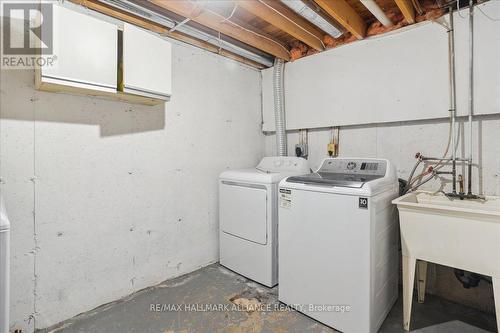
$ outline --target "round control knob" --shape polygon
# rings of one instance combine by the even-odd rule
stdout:
[[[348,162],[347,167],[348,170],[352,170],[356,168],[356,163],[352,161],[350,162]]]

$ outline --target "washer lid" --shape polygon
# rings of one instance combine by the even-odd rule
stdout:
[[[316,173],[294,177],[290,177],[287,181],[291,183],[299,183],[311,185],[337,187],[361,188],[367,183],[386,176],[387,166],[387,161],[380,159],[339,158],[326,158]]]
[[[305,175],[289,177],[287,181],[291,183],[300,183],[313,185],[328,186],[346,187],[355,188],[362,188],[365,183],[382,177],[384,176],[378,175],[372,175],[356,174],[344,173],[322,172],[315,173]]]
[[[397,188],[398,182],[395,169],[389,161],[385,159],[353,158],[326,158],[322,163],[319,169],[314,174],[306,175],[294,175],[281,181],[280,188],[287,188],[292,189],[327,193],[351,195],[364,196],[372,196],[387,190]]]

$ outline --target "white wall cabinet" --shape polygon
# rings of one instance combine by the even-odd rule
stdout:
[[[77,89],[87,89],[98,91],[115,93],[117,88],[118,50],[118,31],[117,26],[112,24],[58,5],[53,5],[53,40],[54,48],[53,54],[57,57],[53,66],[45,66],[40,68],[37,77],[37,87],[42,88],[55,88],[50,85],[66,86]]]
[[[56,58],[52,66],[36,67],[35,84],[37,89],[52,92],[83,94],[135,103],[151,105],[159,104],[169,100],[171,95],[171,43],[151,33],[125,23],[123,31],[119,31],[118,25],[60,5],[53,5],[53,32],[42,29],[42,40],[52,34],[53,42],[53,54]]]
[[[169,100],[172,92],[171,76],[172,72],[171,63],[172,52],[170,43],[159,37],[129,24],[125,23],[123,33],[123,91],[127,93],[141,95],[165,100]]]

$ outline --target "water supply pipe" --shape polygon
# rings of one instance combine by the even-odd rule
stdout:
[[[469,2],[469,112],[468,116],[469,128],[469,145],[468,168],[468,176],[467,195],[472,196],[472,169],[473,147],[473,129],[472,118],[474,105],[473,94],[474,93],[473,88],[474,87],[473,83],[473,53],[474,42],[473,38],[474,32],[473,26],[474,2],[475,1],[471,0]]]
[[[374,15],[376,19],[386,27],[390,27],[394,25],[390,19],[389,19],[385,13],[374,0],[360,0],[361,3]]]
[[[284,92],[284,60],[276,58],[274,63],[273,76],[273,83],[274,105],[275,120],[276,142],[277,149],[276,151],[278,156],[287,156],[287,142],[285,124]]]
[[[473,26],[474,0],[469,0],[469,110],[468,114],[469,130],[469,152],[467,160],[468,173],[467,178],[468,178],[467,193],[462,190],[458,193],[456,191],[456,170],[455,165],[457,160],[454,154],[452,158],[453,168],[453,192],[445,194],[449,197],[462,199],[479,199],[484,200],[484,196],[472,194],[472,168],[473,162],[472,158],[473,146],[473,140],[472,142],[473,132],[472,119],[474,103],[473,96],[473,46],[473,33],[474,31]],[[453,18],[450,6],[450,23],[453,24]],[[455,153],[454,146],[452,152]],[[454,116],[456,116],[456,112],[454,112]]]
[[[449,8],[449,16],[450,24],[448,32],[449,60],[449,71],[450,93],[450,107],[451,137],[452,159],[451,157],[452,165],[452,194],[456,194],[456,145],[455,141],[456,135],[455,136],[456,128],[456,86],[455,63],[455,50],[454,27],[453,8],[451,5]]]

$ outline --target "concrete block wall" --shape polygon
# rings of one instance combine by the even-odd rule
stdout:
[[[30,333],[167,279],[189,272],[218,260],[218,204],[217,176],[224,169],[254,166],[262,157],[264,137],[261,130],[260,72],[193,47],[173,43],[173,99],[165,105],[151,107],[86,97],[42,92],[34,90],[34,71],[1,71],[0,92],[0,166],[1,189],[12,224],[11,328]]]

